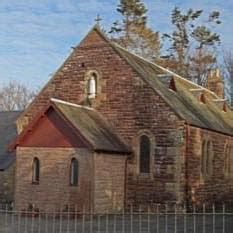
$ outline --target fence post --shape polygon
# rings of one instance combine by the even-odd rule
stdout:
[[[125,215],[124,206],[123,208],[122,211],[123,209],[122,214],[122,233],[125,233]]]
[[[175,230],[174,228],[175,233],[177,233],[177,206],[175,202]]]
[[[70,208],[68,203],[67,210],[67,233],[69,233],[70,225],[70,209],[68,208]]]
[[[205,202],[203,205],[203,233],[205,233],[205,211],[206,213],[205,206]]]
[[[41,231],[41,213],[39,211],[39,214],[38,219],[39,217],[38,224],[38,233],[42,232]]]
[[[156,232],[159,233],[159,206],[160,205],[156,204]]]
[[[108,227],[109,223],[108,214],[108,209],[106,212],[106,225],[105,230],[106,228],[106,233],[108,233]]]
[[[142,225],[141,220],[141,205],[139,203],[139,233],[141,233],[142,228],[141,223]]]
[[[62,233],[62,216],[63,218],[62,213],[62,207],[60,207],[59,212],[60,210],[59,216],[60,214],[59,221],[59,228],[60,228],[59,232]]]
[[[223,210],[222,209],[223,214],[223,220],[222,218],[223,222],[223,233],[225,233],[225,204],[223,204],[223,208],[222,206]]]
[[[213,217],[213,233],[215,233],[215,205],[214,203],[212,207]]]
[[[34,226],[34,210],[33,209],[35,208],[33,208],[30,214],[31,216],[31,232],[33,232]]]
[[[90,233],[94,232],[93,231],[93,207],[91,208],[90,219]]]
[[[24,228],[25,232],[26,233],[27,233],[27,224],[28,220],[27,222],[28,216],[28,210],[26,208],[25,215],[25,222],[24,220],[25,226],[25,230]]]
[[[134,218],[133,213],[133,205],[131,202],[130,209],[130,232],[133,233],[133,216]]]
[[[48,214],[46,210],[45,215],[45,233],[48,233],[46,232],[50,233],[48,231],[48,224],[49,226],[48,221]]]
[[[183,208],[184,218],[184,233],[188,232],[187,231],[187,215],[186,204],[184,204],[184,210]]]
[[[148,228],[147,226],[148,229],[148,233],[150,233],[150,206],[148,204],[148,220],[147,218],[148,224]]]
[[[85,233],[85,204],[82,209],[82,233]]]
[[[165,206],[165,233],[168,233],[168,207],[166,203]]]
[[[117,228],[115,227],[117,227],[116,220],[117,215],[115,213],[114,216],[114,224],[113,222],[114,233],[116,233]]]
[[[7,216],[8,212],[7,214],[7,204],[5,207],[5,221],[4,228],[6,233],[7,233],[7,225],[8,227],[7,220],[8,222],[7,218],[8,220]]]
[[[54,209],[52,217],[52,232],[55,233],[55,220],[56,210],[54,205]]]
[[[13,209],[10,209],[11,217],[11,230],[13,230],[14,226],[14,213]]]
[[[193,222],[194,233],[196,233],[196,206],[194,203],[193,208],[193,219],[194,217]]]
[[[75,219],[75,223],[74,227],[75,233],[76,233],[77,229],[77,205],[75,205],[75,214],[74,215]]]
[[[17,232],[20,233],[21,217],[21,213],[19,211],[18,214],[18,224],[17,222],[18,226]]]
[[[100,221],[100,216],[101,215],[97,214],[97,232],[100,233],[101,229],[100,231],[101,226]]]

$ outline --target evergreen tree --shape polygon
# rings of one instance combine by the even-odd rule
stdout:
[[[147,10],[144,4],[139,0],[120,0],[120,4],[118,6],[117,11],[122,15],[122,19],[114,22],[109,33],[112,35],[112,40],[116,42],[125,48],[139,55],[152,60],[156,57],[158,57],[160,52],[160,42],[159,33],[154,31],[147,26],[147,15],[146,17]]]
[[[225,75],[224,75],[226,86],[226,95],[228,99],[229,103],[233,110],[233,51],[224,51],[223,59],[224,61]]]
[[[211,27],[221,23],[219,19],[220,13],[216,11],[210,12],[208,20],[207,19],[204,24],[199,25],[203,10],[197,10],[189,9],[186,13],[182,13],[179,8],[175,7],[172,12],[171,17],[171,22],[175,29],[171,34],[164,34],[164,38],[168,38],[171,44],[169,49],[170,53],[170,57],[177,62],[175,73],[176,72],[179,74],[196,82],[201,85],[205,85],[206,79],[209,71],[212,67],[216,65],[216,55],[215,51],[216,45],[220,44],[220,36],[216,33],[211,30]]]

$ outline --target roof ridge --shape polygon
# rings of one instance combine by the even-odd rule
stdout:
[[[87,106],[80,105],[66,101],[55,98],[50,98],[51,103],[52,102],[55,102],[71,106],[75,107],[82,108],[93,111],[94,111],[96,110],[92,108]]]
[[[123,50],[129,54],[138,58],[152,65],[157,68],[161,69],[161,70],[170,74],[181,80],[193,85],[206,91],[213,95],[216,99],[219,99],[219,97],[212,91],[207,88],[202,86],[187,79],[177,74],[172,71],[157,64],[153,62],[152,62],[145,58],[136,54],[131,52],[125,48],[116,43],[111,41],[107,38],[110,43],[113,47],[118,47],[118,48]]]
[[[0,111],[0,115],[2,113],[19,113],[24,111],[22,110],[8,110],[6,111]]]

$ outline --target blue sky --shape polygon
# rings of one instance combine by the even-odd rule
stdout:
[[[36,89],[44,85],[58,68],[71,51],[71,47],[77,45],[82,38],[89,30],[93,26],[96,15],[100,14],[103,19],[102,24],[106,28],[119,16],[115,9],[119,1],[117,0],[18,0],[0,0],[0,86],[11,80],[16,80],[22,82],[32,89]],[[223,14],[221,18],[223,22],[218,31],[222,36],[222,43],[225,49],[233,49],[232,39],[233,31],[233,0],[145,0],[144,2],[148,8],[149,22],[150,26],[154,29],[163,32],[170,32],[170,13],[174,6],[178,6],[184,9],[192,8],[197,9],[203,9],[207,12],[214,10],[218,10]]]

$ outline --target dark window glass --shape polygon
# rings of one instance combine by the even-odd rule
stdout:
[[[38,158],[34,158],[33,162],[33,166],[32,170],[33,168],[32,177],[32,181],[34,184],[38,184],[39,183],[40,175],[40,163]]]
[[[208,141],[207,146],[206,162],[206,175],[210,175],[211,174],[212,164],[212,155],[211,157],[212,153],[211,149],[212,151],[211,143],[212,142]]]
[[[205,175],[206,169],[206,152],[207,154],[206,149],[206,141],[203,141],[202,144],[202,156],[201,167],[201,171],[203,175]]]
[[[145,135],[144,135],[140,137],[140,173],[150,173],[150,150],[151,150],[150,146],[150,142],[149,138]]]
[[[70,184],[74,186],[78,185],[78,163],[77,159],[73,158],[71,161],[70,177]]]

